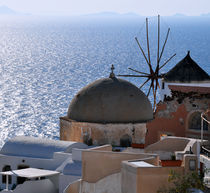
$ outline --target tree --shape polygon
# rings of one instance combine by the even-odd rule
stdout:
[[[168,178],[168,182],[172,185],[171,186],[170,188],[162,187],[158,190],[158,193],[188,193],[193,192],[192,189],[197,189],[204,190],[205,186],[202,175],[199,175],[198,172],[190,172],[184,175],[182,174],[180,174],[172,170],[171,170]]]

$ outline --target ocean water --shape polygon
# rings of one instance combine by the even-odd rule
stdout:
[[[21,18],[5,20],[0,18],[0,147],[8,139],[18,135],[22,135],[35,136],[59,139],[59,117],[66,115],[70,101],[77,92],[84,86],[96,79],[109,76],[111,64],[115,66],[115,74],[136,74],[128,70],[129,67],[146,72],[148,72],[148,67],[134,39],[136,35],[146,52],[145,20],[141,18],[117,19],[51,18]],[[191,52],[191,57],[205,70],[210,74],[210,25],[209,18],[190,18],[161,18],[161,42],[160,47],[162,47],[163,43],[168,27],[171,27],[171,32],[161,62],[162,65],[172,54],[177,53],[176,57],[161,70],[162,73],[166,72],[186,55],[189,49]],[[156,66],[157,46],[157,17],[153,17],[149,19],[149,28],[151,57],[154,68]],[[138,86],[144,82],[144,78],[125,78]],[[141,89],[147,94],[149,83]],[[149,100],[153,101],[151,95]]]

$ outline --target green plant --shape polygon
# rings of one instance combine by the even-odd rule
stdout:
[[[182,174],[180,174],[172,170],[171,170],[168,178],[168,182],[169,182],[171,186],[169,188],[163,187],[161,187],[158,191],[158,193],[190,193],[190,189],[194,188],[202,190],[204,190],[205,186],[202,176],[197,173],[199,172],[190,172],[184,175]]]

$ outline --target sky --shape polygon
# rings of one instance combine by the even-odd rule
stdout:
[[[198,15],[208,13],[210,13],[210,0],[0,0],[0,5],[5,5],[12,9],[20,12],[36,14],[44,14],[67,15],[80,15],[93,13],[104,12],[113,12],[124,13],[131,12],[139,14],[143,16],[151,16],[159,14],[163,16],[169,15],[173,15],[177,13],[188,15]]]

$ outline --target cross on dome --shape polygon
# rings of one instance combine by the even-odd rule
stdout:
[[[111,72],[109,78],[114,78],[115,77],[114,70],[115,68],[113,64],[112,64],[111,68]]]

